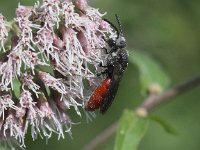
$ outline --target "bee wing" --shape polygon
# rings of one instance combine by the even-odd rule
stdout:
[[[111,79],[111,84],[109,89],[103,101],[103,102],[100,107],[100,111],[103,115],[106,112],[111,105],[113,101],[118,90],[119,84],[122,77],[122,73],[121,72],[120,67],[116,66],[113,68],[115,68],[113,72],[113,75]]]

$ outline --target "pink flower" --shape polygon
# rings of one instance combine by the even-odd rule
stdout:
[[[42,4],[36,3],[33,7],[23,6],[19,5],[16,11],[16,17],[12,26],[5,22],[4,17],[0,14],[0,50],[3,50],[0,57],[0,128],[1,130],[0,139],[4,139],[16,140],[20,143],[21,147],[25,147],[24,139],[28,128],[30,126],[32,138],[35,140],[39,135],[48,139],[54,133],[58,135],[58,139],[64,138],[66,133],[71,136],[71,128],[73,124],[73,119],[66,112],[67,109],[74,109],[78,116],[82,116],[81,111],[89,98],[89,94],[97,85],[96,81],[100,81],[100,77],[96,77],[93,69],[97,70],[99,63],[105,61],[105,55],[102,49],[107,46],[103,37],[116,37],[115,33],[108,23],[104,22],[102,18],[105,14],[100,13],[98,9],[90,7],[86,0],[74,0],[72,3],[67,0],[43,0]],[[5,45],[11,41],[10,49]],[[91,119],[89,114],[86,112],[87,119]]]
[[[2,15],[1,13],[0,16],[0,52],[2,48],[5,53],[5,49],[4,45],[7,39],[8,35],[8,30],[6,26],[7,26],[3,16]]]

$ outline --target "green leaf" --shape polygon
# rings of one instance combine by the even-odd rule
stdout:
[[[13,82],[13,86],[14,92],[17,98],[18,96],[19,98],[20,92],[21,83],[16,79],[14,79]]]
[[[158,92],[161,92],[169,85],[170,81],[168,76],[162,68],[159,63],[152,58],[146,54],[138,51],[133,51],[135,52],[130,53],[129,59],[131,64],[132,63],[134,64],[138,67],[140,75],[140,79],[142,88],[142,94],[146,94],[148,90],[150,92],[153,87],[158,87],[160,91]]]
[[[138,145],[145,133],[147,129],[148,125],[148,118],[142,118],[136,115],[133,111],[129,110],[125,110],[121,119],[120,120],[119,125],[115,142],[115,145],[114,150],[136,150],[138,146]]]
[[[6,150],[6,149],[3,145],[3,143],[1,143],[0,148],[0,150]]]
[[[170,134],[177,136],[178,134],[177,130],[170,124],[161,118],[157,116],[150,116],[150,119],[155,122],[162,126],[165,131]]]

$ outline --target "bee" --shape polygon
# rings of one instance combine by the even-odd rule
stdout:
[[[104,68],[106,69],[100,74],[104,74],[107,76],[106,77],[94,91],[91,96],[89,100],[86,104],[85,109],[87,111],[93,111],[100,108],[100,112],[101,114],[105,114],[108,109],[111,105],[115,97],[118,90],[119,84],[124,73],[128,65],[128,53],[126,49],[126,39],[125,39],[120,21],[117,15],[115,15],[119,28],[119,29],[107,19],[103,19],[107,22],[116,30],[117,34],[117,38],[115,39],[109,38],[111,39],[104,39],[107,43],[109,48],[109,53],[106,48],[106,53],[108,54],[106,67],[101,64],[99,65]]]

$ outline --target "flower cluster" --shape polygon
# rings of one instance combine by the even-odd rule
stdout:
[[[68,0],[43,0],[42,4],[37,3],[31,7],[19,5],[16,11],[16,18],[10,23],[6,21],[4,17],[0,14],[0,140],[14,139],[19,142],[21,147],[25,147],[24,139],[28,129],[30,129],[32,138],[36,139],[38,135],[49,139],[53,133],[58,134],[58,138],[64,138],[66,132],[71,134],[72,119],[67,115],[67,110],[73,108],[79,116],[81,116],[80,109],[82,109],[89,96],[88,93],[96,86],[96,78],[94,71],[98,69],[98,64],[104,60],[104,54],[102,49],[107,45],[103,37],[115,38],[116,34],[107,22],[101,18],[106,14],[101,14],[98,10],[89,6],[86,0],[75,0],[72,2]]]

